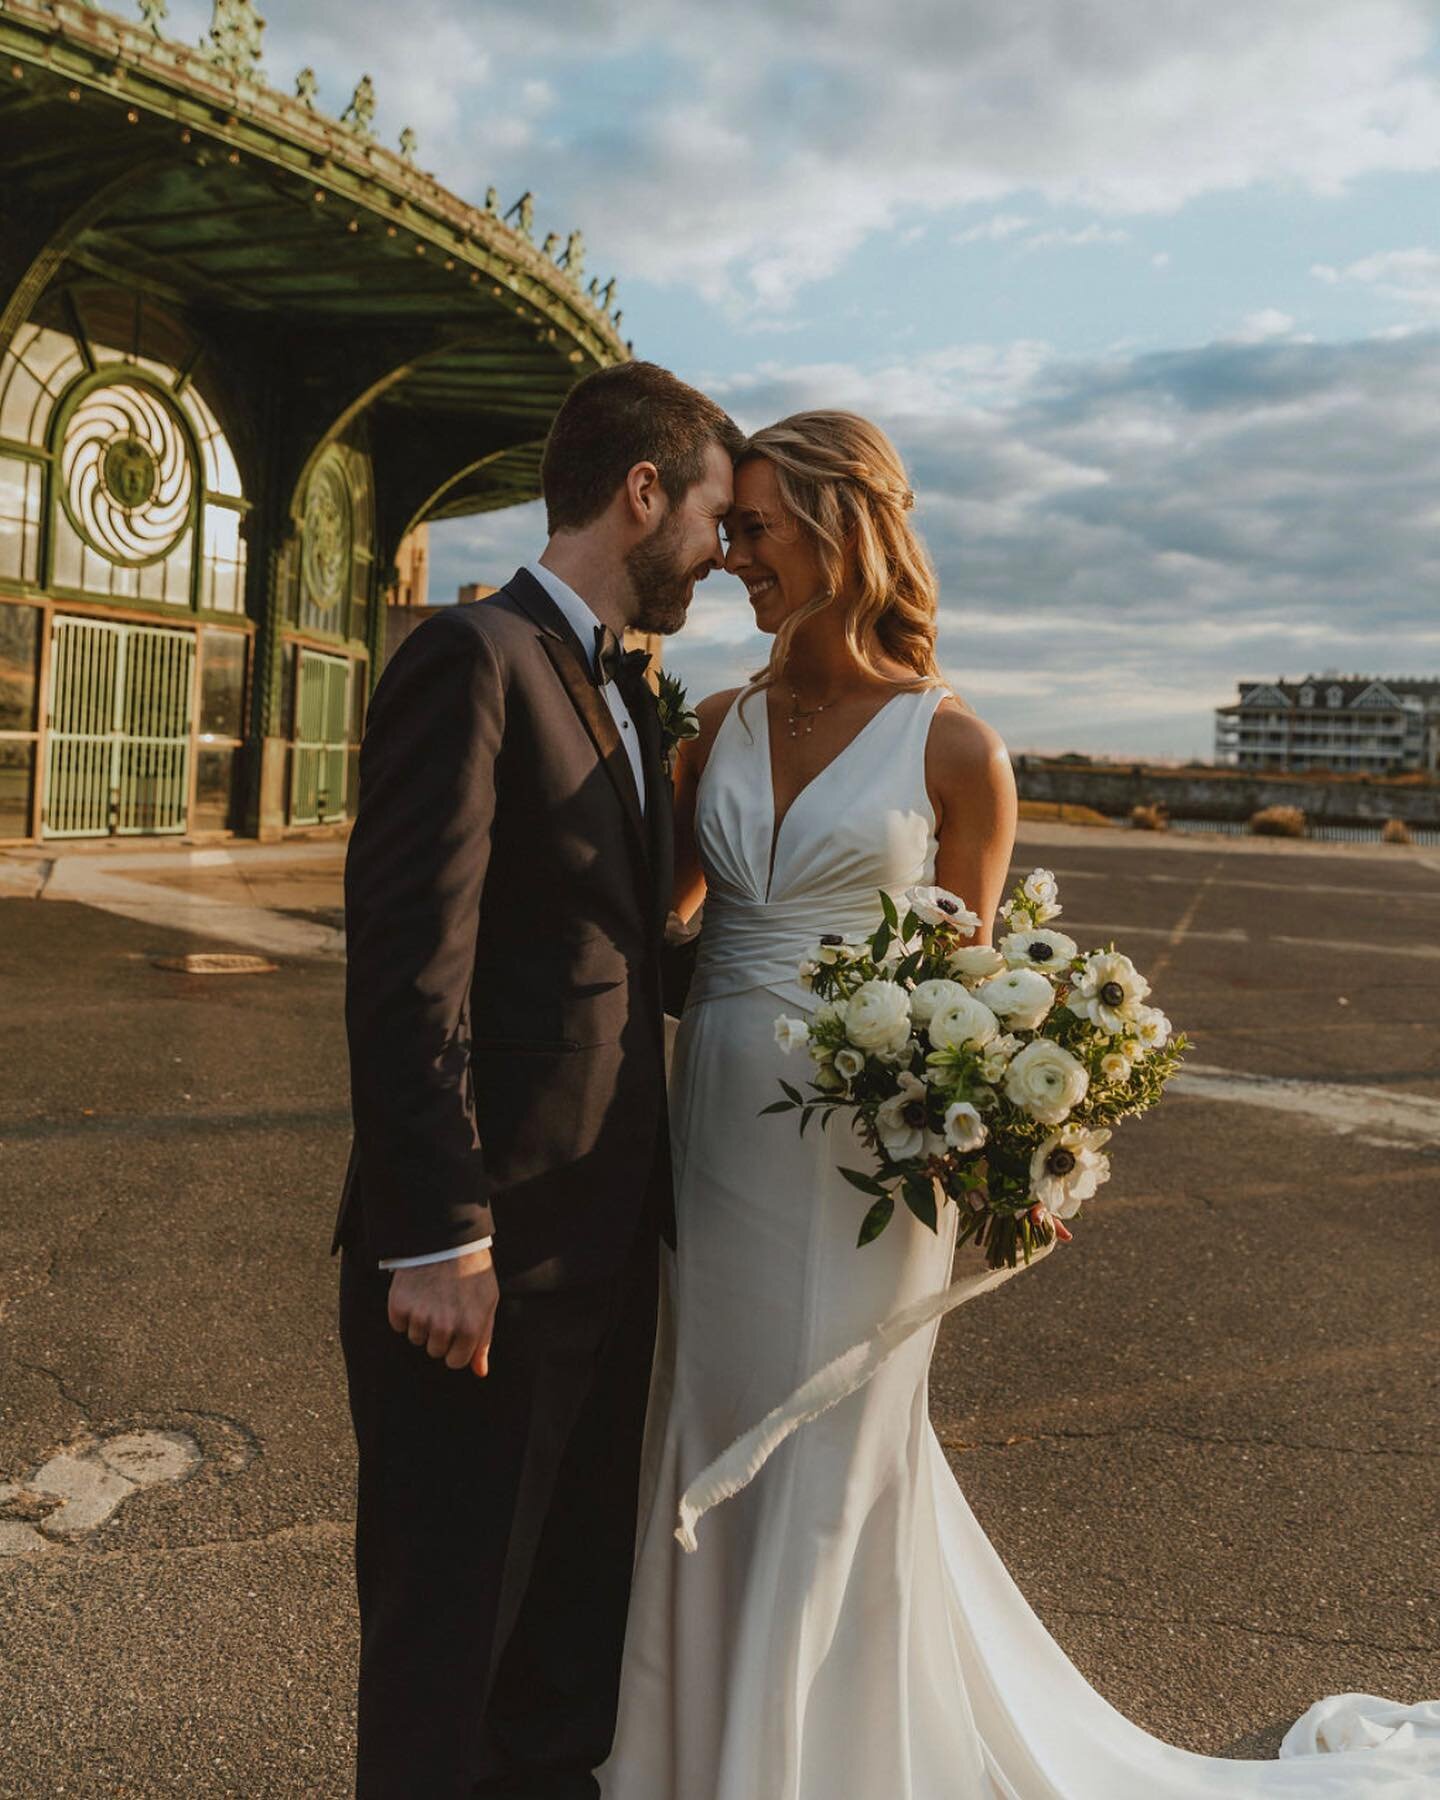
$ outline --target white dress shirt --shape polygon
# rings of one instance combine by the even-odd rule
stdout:
[[[579,640],[593,675],[596,653],[596,630],[602,623],[582,597],[549,569],[536,560],[526,565],[526,571],[539,583],[556,605]],[[615,721],[634,779],[642,813],[646,806],[646,790],[643,765],[635,725],[615,683],[607,680],[600,691]],[[383,1270],[392,1270],[438,1263],[489,1248],[494,1237],[487,1237],[442,1251],[418,1256],[382,1260],[378,1265]]]

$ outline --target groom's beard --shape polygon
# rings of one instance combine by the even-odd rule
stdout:
[[[632,628],[640,632],[669,636],[679,631],[686,621],[694,584],[702,566],[682,564],[677,553],[680,520],[673,513],[648,537],[628,552],[625,563],[635,600]]]

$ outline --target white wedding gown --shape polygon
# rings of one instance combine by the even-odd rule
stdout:
[[[1321,1701],[1289,1735],[1279,1762],[1209,1759],[1162,1743],[1129,1722],[1090,1687],[1024,1600],[964,1499],[928,1420],[927,1375],[938,1323],[914,1333],[863,1386],[786,1438],[751,1483],[699,1522],[697,1552],[686,1555],[674,1537],[681,1492],[729,1446],[842,1351],[875,1340],[881,1322],[943,1290],[950,1279],[956,1211],[946,1207],[938,1237],[900,1208],[885,1234],[861,1253],[854,1244],[863,1199],[837,1174],[837,1163],[867,1166],[867,1153],[833,1125],[800,1138],[793,1115],[758,1116],[787,1080],[808,1077],[773,1041],[776,1014],[813,1008],[795,968],[822,931],[869,931],[878,921],[877,895],[932,878],[935,824],[924,781],[925,737],[944,690],[898,694],[799,796],[775,834],[765,698],[731,709],[718,734],[698,792],[697,834],[709,887],[699,962],[678,1041],[672,1083],[679,1251],[669,1273],[648,1426],[640,1537],[614,1752],[600,1775],[606,1800],[1342,1800],[1440,1796],[1440,1702],[1405,1708],[1362,1695]]]

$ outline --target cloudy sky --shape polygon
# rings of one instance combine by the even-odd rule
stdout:
[[[466,197],[536,191],[538,231],[585,229],[592,271],[614,273],[635,348],[712,391],[749,428],[806,405],[850,406],[883,422],[910,463],[922,530],[943,578],[942,660],[949,677],[1018,749],[1207,754],[1213,705],[1233,697],[1236,679],[1330,669],[1440,674],[1440,4],[1431,0],[810,0],[510,0],[261,0],[272,83],[313,62],[327,109],[339,112],[360,72],[374,74],[383,136],[416,127],[422,164]],[[670,658],[696,694],[731,681],[764,660],[739,584],[712,576]],[[537,508],[439,530],[432,561],[438,600],[463,580],[501,579],[540,542]],[[173,0],[168,30],[194,37],[210,14],[202,0]]]

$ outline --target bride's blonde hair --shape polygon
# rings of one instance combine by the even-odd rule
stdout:
[[[935,654],[939,586],[929,558],[908,520],[915,498],[898,451],[882,429],[852,412],[811,410],[784,419],[750,436],[738,461],[761,457],[773,465],[782,502],[815,543],[824,576],[821,592],[790,616],[777,632],[767,667],[752,679],[751,694],[770,686],[783,674],[795,633],[804,622],[837,601],[849,565],[857,578],[857,591],[846,607],[843,632],[852,655],[865,671],[880,677],[882,657],[914,670],[913,686],[941,681]]]

